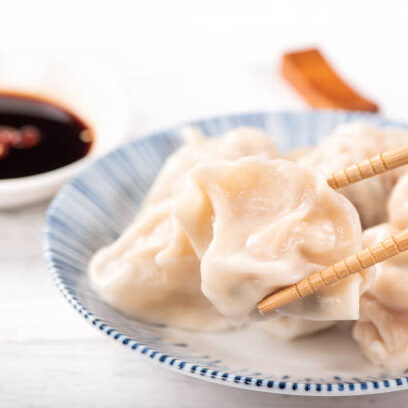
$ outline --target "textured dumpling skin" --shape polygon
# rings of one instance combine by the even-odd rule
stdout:
[[[329,136],[325,138],[313,149],[298,157],[299,163],[318,167],[328,175],[349,165],[354,164],[388,150],[408,144],[408,132],[400,129],[385,128],[381,129],[362,123],[352,123],[340,126]],[[391,191],[397,180],[408,169],[402,168],[390,171],[383,175],[374,177],[338,190],[343,194],[354,204],[359,213],[363,227],[366,228],[386,221],[387,215],[386,204]]]
[[[208,139],[194,128],[185,128],[184,133],[186,144],[168,158],[152,187],[141,210],[134,221],[117,241],[108,247],[102,249],[92,258],[89,268],[89,275],[92,286],[102,299],[125,314],[133,318],[193,330],[221,330],[229,327],[228,323],[211,304],[200,290],[200,263],[179,223],[171,214],[172,197],[182,188],[186,173],[193,167],[200,163],[224,159],[234,160],[247,155],[269,158],[278,156],[277,149],[268,136],[259,129],[242,127],[233,130],[217,138]]]
[[[401,229],[408,228],[408,173],[400,178],[396,185],[392,191],[391,195],[388,202],[388,210],[389,220],[391,224]]]
[[[291,284],[359,250],[361,246],[361,226],[357,212],[350,202],[327,185],[324,174],[316,169],[280,159],[271,160],[249,157],[232,162],[225,161],[197,166],[189,174],[184,191],[175,203],[174,214],[180,222],[201,262],[202,291],[225,317],[238,324],[247,321],[249,314],[265,296],[283,287]],[[322,291],[317,294],[295,302],[281,310],[286,313],[312,320],[338,320],[357,319],[359,315],[359,292],[362,279],[360,275],[353,275]]]
[[[364,296],[361,300],[361,309],[362,319],[353,325],[353,338],[357,341],[366,357],[374,364],[382,366],[390,371],[397,372],[405,371],[408,367],[408,319],[404,314],[394,312],[384,307],[374,298],[370,296]]]
[[[164,199],[169,197],[178,190],[182,188],[187,172],[198,164],[212,162],[224,159],[227,160],[235,160],[247,156],[254,156],[266,158],[274,158],[278,157],[278,151],[275,145],[267,134],[259,129],[251,127],[238,127],[216,138],[207,138],[201,132],[194,128],[184,128],[182,135],[186,143],[168,158],[150,190],[144,202],[144,207],[157,203]]]
[[[403,253],[377,265],[377,272],[367,291],[361,298],[360,313],[360,319],[353,325],[353,337],[369,360],[390,370],[400,371],[408,368],[408,253]],[[363,237],[364,247],[381,241],[400,231],[390,224],[383,224],[364,231]]]
[[[269,319],[264,322],[253,323],[253,325],[265,331],[272,336],[285,340],[292,340],[299,337],[307,336],[326,329],[332,326],[337,322],[333,321],[316,321],[308,320],[294,316],[283,315],[270,319]]]
[[[110,246],[102,249],[92,258],[89,268],[89,274],[92,287],[102,299],[129,317],[149,322],[166,324],[185,329],[208,331],[224,330],[230,326],[200,291],[200,282],[199,261],[192,249],[184,233],[176,221],[170,215],[170,201],[166,200],[150,207],[130,225],[120,238]]]

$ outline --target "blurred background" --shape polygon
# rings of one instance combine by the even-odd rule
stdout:
[[[131,111],[132,129],[134,133],[141,133],[182,121],[214,114],[254,110],[302,108],[306,105],[279,77],[277,70],[280,55],[285,51],[311,46],[318,46],[344,77],[359,90],[379,103],[383,111],[395,118],[408,118],[408,108],[405,103],[405,87],[408,59],[405,54],[406,48],[408,9],[402,1],[375,2],[369,1],[353,1],[329,2],[321,0],[301,1],[214,1],[196,2],[177,0],[169,2],[155,0],[142,2],[123,1],[107,2],[73,0],[69,2],[31,1],[15,0],[3,3],[0,23],[1,51],[33,54],[38,57],[50,56],[89,73],[98,76],[120,88]]]

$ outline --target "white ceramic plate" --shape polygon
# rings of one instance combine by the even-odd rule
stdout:
[[[383,373],[381,368],[372,365],[365,359],[351,339],[346,326],[341,326],[314,336],[287,342],[275,339],[260,331],[242,329],[220,334],[191,333],[164,326],[132,321],[100,300],[90,288],[86,272],[89,259],[97,249],[111,243],[131,221],[166,157],[181,144],[178,127],[129,143],[97,161],[77,176],[59,192],[49,209],[45,227],[45,258],[59,289],[72,306],[99,330],[153,362],[181,373],[222,384],[246,389],[276,393],[310,395],[337,395],[366,394],[399,390],[408,388],[408,378],[402,373]],[[240,125],[256,126],[266,130],[274,139],[283,151],[296,147],[313,145],[341,123],[357,120],[364,120],[379,126],[396,124],[378,116],[357,113],[315,112],[294,113],[284,112],[239,115],[209,119],[192,124],[209,136],[214,136]]]
[[[80,69],[72,64],[40,55],[18,54],[9,53],[0,55],[1,59],[0,70],[0,90],[7,90],[24,94],[38,95],[65,107],[85,120],[94,131],[96,137],[90,152],[86,157],[71,164],[49,172],[33,176],[12,179],[0,180],[0,209],[9,208],[28,204],[51,197],[58,189],[65,182],[86,163],[106,153],[116,147],[125,136],[129,121],[129,112],[122,95],[114,84],[111,77],[109,81],[105,72],[98,67],[93,70],[91,66],[86,69]]]

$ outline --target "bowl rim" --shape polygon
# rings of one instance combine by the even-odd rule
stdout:
[[[125,142],[129,135],[129,126],[132,116],[131,108],[126,104],[127,96],[125,90],[121,88],[113,72],[108,67],[89,82],[89,75],[66,59],[42,53],[23,53],[7,50],[3,54],[9,62],[6,66],[5,77],[1,79],[1,94],[31,99],[46,103],[63,109],[81,119],[96,136],[89,151],[84,157],[52,170],[24,177],[9,178],[0,180],[0,210],[19,207],[50,198],[64,183],[86,164],[104,155]],[[94,109],[88,109],[96,99],[101,99],[100,95],[108,95],[110,100],[115,101],[112,115],[112,104],[107,103],[99,104],[95,114]],[[13,66],[21,65],[23,60],[31,69],[15,75],[9,76]],[[66,77],[73,77],[75,84],[82,84],[81,90],[86,89],[86,93],[77,93],[76,87],[66,85]],[[108,131],[105,131],[106,125],[100,126],[100,118],[113,116],[115,120],[109,120]],[[91,72],[97,68],[99,61],[94,60],[86,71]],[[45,69],[50,69],[52,81],[45,80],[44,72],[49,73]],[[106,82],[106,75],[111,76],[111,81]],[[60,89],[60,83],[64,83],[64,89]],[[114,136],[110,137],[112,132],[116,132]],[[31,75],[32,71],[36,74]]]
[[[154,348],[142,344],[114,328],[90,311],[77,298],[75,292],[66,287],[52,259],[52,251],[48,235],[50,231],[50,219],[54,211],[58,206],[62,194],[58,193],[47,209],[43,232],[43,254],[46,265],[56,286],[67,301],[87,322],[114,340],[136,352],[141,356],[157,365],[188,376],[202,379],[206,381],[243,389],[277,394],[307,396],[352,396],[378,394],[404,390],[408,389],[408,376],[388,376],[382,379],[345,381],[340,377],[334,377],[331,383],[323,381],[321,383],[302,381],[291,381],[290,377],[273,380],[252,376],[236,375],[220,370],[216,370],[203,366],[194,364],[161,352]],[[185,126],[192,126],[209,121],[223,120],[228,119],[234,120],[243,116],[286,115],[307,115],[336,114],[356,116],[361,119],[365,117],[377,117],[396,126],[408,127],[408,124],[395,120],[389,119],[377,114],[345,111],[323,110],[300,111],[292,110],[279,110],[275,111],[257,111],[215,116],[180,124],[163,130],[151,133],[144,137],[128,141],[94,161],[93,166],[100,160],[108,159],[131,144],[137,143],[142,140],[155,139],[165,133],[178,131]],[[68,184],[83,175],[86,168],[78,173]]]

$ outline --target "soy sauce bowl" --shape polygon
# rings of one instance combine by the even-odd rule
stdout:
[[[1,56],[0,73],[0,93],[15,94],[45,101],[63,108],[84,121],[90,128],[93,138],[92,146],[85,156],[71,163],[50,171],[24,177],[0,179],[0,210],[26,205],[45,200],[53,196],[62,185],[86,164],[116,147],[126,136],[130,120],[130,116],[125,99],[118,86],[113,83],[113,76],[101,71],[100,66],[96,64],[93,70],[91,62],[82,67],[76,67],[66,61],[35,55],[6,54]]]

